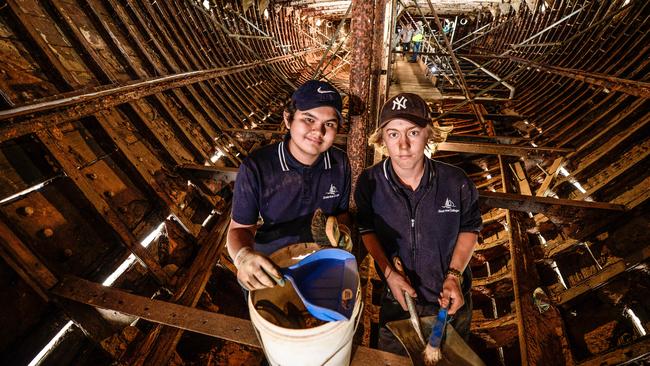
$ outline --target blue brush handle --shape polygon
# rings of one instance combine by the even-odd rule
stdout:
[[[447,308],[441,308],[438,313],[437,317],[436,322],[433,328],[429,339],[428,344],[435,348],[440,348],[442,338],[447,320],[448,310]]]

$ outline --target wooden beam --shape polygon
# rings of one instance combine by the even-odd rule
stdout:
[[[78,119],[118,105],[130,102],[168,90],[185,86],[249,70],[263,65],[263,61],[257,61],[248,64],[198,71],[193,71],[144,80],[140,80],[119,85],[103,86],[84,94],[64,97],[59,99],[22,106],[8,110],[0,111],[0,121],[11,121],[20,123],[7,123],[0,127],[0,142],[52,127],[64,122]],[[265,62],[270,63],[285,61],[294,55],[285,55],[265,60]]]
[[[135,316],[154,322],[246,345],[257,348],[261,348],[251,322],[243,319],[171,303],[131,294],[125,291],[105,286],[72,276],[67,276],[51,291],[55,295],[100,308],[112,310]],[[389,365],[395,366],[411,364],[408,358],[364,347],[359,346],[353,349],[352,365],[366,366]]]
[[[452,133],[447,138],[446,142],[480,142],[494,143],[508,145],[514,145],[520,143],[524,143],[530,141],[530,139],[523,138],[519,137],[507,136],[486,136],[482,135],[460,134],[454,134],[452,130]]]
[[[246,133],[255,134],[260,134],[285,135],[288,131],[275,130],[253,129],[228,128],[227,128],[225,131],[232,132]],[[347,143],[348,134],[337,134],[335,138],[334,143],[343,145]]]
[[[492,210],[487,213],[482,215],[482,222],[484,226],[491,223],[505,219],[506,211],[502,209],[495,209],[497,210]]]
[[[543,182],[537,191],[535,195],[538,197],[546,197],[550,191],[549,187],[557,176],[561,165],[564,159],[563,157],[558,157],[560,158],[555,159],[550,168],[546,172],[546,176]]]
[[[230,167],[226,167],[210,166],[195,164],[182,164],[177,167],[177,169],[192,171],[206,173],[228,173],[226,174],[238,173],[239,168]]]
[[[618,177],[625,174],[636,165],[650,156],[650,138],[647,138],[645,141],[637,143],[624,153],[618,156],[617,161],[610,163],[605,167],[601,169],[595,174],[590,176],[588,181],[584,185],[585,192],[577,195],[575,199],[583,199],[595,193]]]
[[[575,246],[580,243],[580,241],[572,238],[567,238],[569,239],[558,241],[553,240],[547,242],[547,245],[543,246],[544,254],[544,258],[551,258]]]
[[[527,157],[551,153],[567,153],[575,150],[568,148],[553,148],[543,147],[521,146],[487,143],[475,143],[454,142],[446,141],[438,144],[438,151],[453,152],[479,154],[498,155],[502,155],[522,157]]]
[[[49,290],[56,286],[59,280],[45,265],[10,229],[4,222],[0,220],[0,255],[33,290],[46,302],[50,302]],[[111,325],[92,307],[63,299],[56,299],[55,303],[60,306],[66,315],[90,338],[100,346],[102,341],[115,332]]]
[[[518,161],[514,163],[515,177],[519,186],[519,192],[524,195],[530,196],[532,193],[524,168],[522,166],[521,162]]]
[[[526,217],[522,214],[508,210],[506,214],[507,234],[509,241],[511,275],[513,287],[521,361],[521,365],[538,365],[573,364],[573,357],[566,337],[563,323],[558,310],[552,306],[546,311],[540,314],[533,300],[533,294],[540,281],[535,266],[531,248],[524,222]],[[512,178],[509,171],[505,169],[505,163],[500,155],[499,162],[502,174],[504,195],[510,195]]]
[[[72,155],[67,153],[57,139],[54,131],[39,130],[36,135],[50,154],[54,157],[64,172],[81,192],[83,197],[87,200],[92,208],[94,208],[94,213],[103,218],[107,224],[128,249],[133,254],[140,260],[158,283],[164,285],[168,283],[169,277],[162,269],[154,256],[143,247],[126,224],[115,207],[111,206],[97,189],[81,171],[71,159]]]
[[[44,301],[50,301],[46,291],[50,289],[59,281],[56,277],[40,260],[14,233],[1,219],[0,221],[0,255],[16,272]]]
[[[489,113],[484,115],[485,120],[510,121],[515,121],[532,118],[529,116],[522,115],[502,114],[491,114]],[[451,112],[447,114],[446,113],[444,118],[471,119],[475,119],[475,115],[473,113],[463,112]],[[442,113],[435,112],[431,114],[432,117],[436,117],[442,114]]]
[[[626,209],[630,210],[634,208],[640,204],[646,201],[650,196],[650,176],[648,176],[633,187],[623,193],[610,202],[620,204],[625,204]]]
[[[580,366],[602,366],[617,365],[632,361],[639,357],[647,355],[650,351],[650,337],[646,336],[635,341],[637,342],[619,347],[611,351],[591,358],[577,364]]]
[[[540,281],[534,265],[533,259],[525,228],[520,224],[523,218],[521,213],[514,213],[509,211],[507,215],[508,231],[511,242],[510,250],[511,252],[512,274],[519,332],[520,348],[523,365],[548,365],[573,364],[573,357],[566,336],[562,319],[558,310],[552,306],[541,314],[534,302],[533,294]]]
[[[472,321],[472,335],[481,339],[488,348],[504,347],[513,344],[518,339],[517,332],[516,314],[509,314],[495,319]]]
[[[194,307],[199,300],[212,273],[212,270],[217,263],[226,241],[226,236],[230,215],[223,214],[209,233],[205,232],[198,244],[200,249],[188,270],[175,291],[171,301],[182,306]],[[129,363],[139,365],[158,365],[168,364],[182,335],[183,329],[165,327],[158,324],[139,345],[133,353],[138,360],[129,360]],[[229,206],[223,211],[228,212]]]
[[[619,91],[634,96],[645,98],[650,98],[650,83],[641,81],[624,79],[605,74],[588,72],[580,70],[549,65],[515,56],[509,56],[510,60],[519,63],[536,68],[542,71],[565,77],[592,85],[604,88],[613,91]]]
[[[566,290],[554,295],[554,299],[557,304],[564,304],[586,293],[599,288],[605,285],[615,277],[620,274],[634,268],[639,264],[650,258],[650,246],[644,246],[644,247],[628,256],[608,265],[601,270],[588,277]]]
[[[605,203],[601,202],[583,201],[563,199],[557,199],[545,197],[528,196],[510,193],[483,191],[479,191],[480,202],[490,207],[503,208],[516,211],[537,213],[550,214],[557,216],[565,216],[574,214],[576,210],[581,211],[589,210],[592,211],[596,210],[621,212],[625,210],[625,206],[618,204]]]

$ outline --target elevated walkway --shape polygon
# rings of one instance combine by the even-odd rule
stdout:
[[[442,95],[438,89],[434,85],[430,78],[426,78],[424,67],[420,62],[412,63],[408,63],[408,57],[402,59],[401,56],[397,56],[393,65],[392,82],[389,91],[389,97],[405,92],[418,94],[424,99],[429,101],[442,99]]]

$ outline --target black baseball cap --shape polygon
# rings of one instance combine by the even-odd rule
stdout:
[[[339,118],[339,124],[342,124],[343,120],[341,112],[342,112],[342,99],[337,89],[327,82],[316,80],[309,80],[300,86],[292,95],[291,100],[299,111],[305,111],[311,109],[324,106],[329,106],[334,108]]]
[[[407,120],[421,127],[426,127],[431,121],[429,117],[429,110],[426,101],[416,94],[410,93],[401,93],[389,99],[383,106],[380,114],[379,123],[379,128],[383,127],[392,120],[397,119],[402,119]]]

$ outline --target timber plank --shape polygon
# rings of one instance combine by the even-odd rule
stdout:
[[[574,150],[569,148],[534,147],[484,143],[474,143],[452,142],[448,141],[437,144],[438,151],[469,153],[482,154],[503,155],[524,157],[528,157],[548,153],[567,153]]]
[[[570,215],[570,212],[561,213],[557,210],[566,210],[597,211],[601,210],[606,211],[625,211],[624,205],[598,202],[549,198],[543,197],[528,196],[509,193],[485,191],[479,191],[480,201],[489,207],[502,208],[518,211],[538,213],[553,214],[560,216]]]
[[[624,345],[604,354],[593,357],[577,364],[580,366],[611,366],[623,364],[636,359],[642,356],[646,356],[650,351],[650,337],[645,336],[631,344]]]
[[[151,253],[143,248],[131,232],[121,220],[119,215],[112,206],[102,198],[101,193],[96,191],[94,186],[88,182],[88,179],[79,172],[76,166],[70,161],[68,156],[62,149],[57,140],[48,133],[42,131],[37,134],[48,151],[57,161],[67,175],[83,193],[87,200],[89,201],[96,211],[111,227],[133,254],[143,262],[157,280],[162,284],[167,283],[169,279],[167,275],[153,257]]]
[[[606,266],[601,270],[588,277],[566,290],[556,294],[553,297],[555,302],[560,305],[566,304],[584,294],[591,291],[599,288],[605,285],[615,277],[622,273],[630,270],[650,258],[650,247],[646,246],[639,250]]]
[[[5,223],[2,219],[0,222],[0,255],[38,295],[46,301],[50,301],[46,292],[59,282],[56,277],[41,261],[13,232]]]
[[[51,291],[55,295],[100,308],[113,310],[139,317],[154,322],[243,344],[257,348],[261,348],[252,325],[249,321],[220,314],[131,294],[121,290],[104,286],[72,276],[67,276]],[[359,346],[353,350],[352,365],[364,366],[369,365],[403,366],[410,365],[409,359],[404,357]]]

